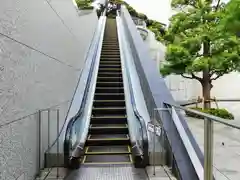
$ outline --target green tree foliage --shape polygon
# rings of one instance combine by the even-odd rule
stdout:
[[[237,33],[240,37],[240,0],[231,0],[226,6],[225,10],[223,14],[224,18],[223,17],[222,24],[224,29],[222,30],[227,31],[228,31],[232,32],[236,34]]]
[[[225,74],[232,72],[240,67],[240,56],[239,39],[234,35],[219,28],[219,24],[222,19],[225,8],[223,4],[220,4],[220,0],[214,7],[211,0],[173,0],[172,5],[174,7],[184,10],[172,17],[170,26],[164,38],[166,41],[167,48],[166,57],[166,62],[160,71],[163,75],[178,74],[185,78],[194,79],[198,80],[202,86],[202,94],[205,100],[210,100],[210,93],[212,86],[212,82]],[[207,101],[203,104],[205,108],[209,108],[211,104]]]
[[[163,35],[165,32],[165,31],[162,24],[160,22],[150,19],[148,19],[148,18],[145,14],[137,12],[134,8],[127,3],[125,2],[122,3],[127,7],[127,8],[131,16],[136,17],[145,21],[148,28],[150,30],[155,33],[156,40],[161,41],[163,41]]]
[[[78,8],[83,9],[93,9],[93,7],[91,5],[92,1],[90,0],[76,0],[76,5],[77,3]]]

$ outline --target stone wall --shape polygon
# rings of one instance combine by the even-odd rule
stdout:
[[[38,140],[37,131],[37,121],[36,114],[29,116],[18,121],[13,121],[19,118],[33,113],[40,109],[51,107],[60,103],[60,127],[66,114],[80,74],[84,64],[85,57],[91,41],[97,22],[97,17],[95,12],[86,12],[88,13],[77,12],[72,0],[7,0],[0,0],[0,104],[0,179],[9,180],[14,180],[21,176],[25,180],[32,180],[36,174],[38,169],[37,164],[38,157],[37,144]],[[55,121],[55,119],[50,120]]]

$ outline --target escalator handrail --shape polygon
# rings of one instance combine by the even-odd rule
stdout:
[[[66,117],[60,131],[57,136],[53,143],[47,149],[44,153],[46,153],[50,151],[52,147],[56,144],[62,133],[67,121],[68,115],[70,111],[72,104],[78,88],[80,82],[83,74],[84,69],[82,69],[80,73],[80,74],[75,90],[71,100],[70,106],[69,106]],[[91,41],[91,44],[90,44],[85,57],[84,66],[84,68],[88,59],[91,54],[90,54],[93,47],[94,44],[95,46],[94,40],[95,40],[99,25],[98,24],[94,31]],[[77,116],[78,118],[81,113],[82,115],[83,107],[83,101],[82,99],[81,104],[79,110],[75,116],[71,118],[71,119],[68,124],[75,119],[77,119]],[[85,92],[87,88],[85,86],[83,98],[84,100]],[[68,125],[67,128],[68,130]]]
[[[86,103],[87,95],[89,89],[90,83],[92,78],[94,65],[96,61],[96,58],[100,42],[99,40],[101,33],[101,28],[100,28],[97,33],[96,39],[96,43],[97,43],[95,46],[94,53],[92,58],[92,62],[91,63],[89,72],[86,85],[84,90],[83,97],[79,111],[70,121],[68,124],[66,132],[64,141],[68,141],[68,143],[71,139],[71,136],[74,123],[80,118],[83,114],[84,107]],[[100,23],[102,22],[100,21],[99,21]],[[102,25],[101,23],[100,25]],[[65,150],[65,147],[64,148]]]
[[[134,114],[137,119],[138,120],[141,127],[142,133],[143,148],[141,153],[143,153],[139,155],[143,156],[143,162],[146,164],[148,161],[148,134],[147,129],[144,118],[141,116],[137,108],[134,95],[133,88],[131,81],[129,69],[126,66],[128,82],[130,91],[130,95],[131,103],[133,108]],[[124,53],[124,50],[123,51]]]
[[[130,89],[130,95],[131,103],[133,108],[134,114],[139,122],[140,126],[141,126],[142,134],[142,139],[143,143],[142,146],[143,144],[142,154],[141,154],[143,157],[143,162],[147,162],[148,160],[148,137],[147,128],[145,122],[143,118],[140,114],[136,106],[136,105],[133,89],[128,68],[126,68],[127,70],[127,76],[129,80],[128,81]]]

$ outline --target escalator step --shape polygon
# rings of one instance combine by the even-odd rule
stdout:
[[[131,151],[130,146],[88,146],[87,148],[86,146],[85,154],[127,154],[131,153]]]
[[[99,72],[98,70],[99,73],[104,73],[108,72],[113,73],[122,73],[122,72],[121,68],[99,68]]]
[[[98,77],[97,80],[97,82],[116,82],[114,83],[118,82],[122,83],[123,81],[122,77]]]
[[[92,134],[94,135],[89,135],[88,140],[87,138],[86,145],[89,146],[105,146],[122,145],[129,145],[130,143],[128,134]]]
[[[128,126],[126,124],[122,123],[123,124],[91,124],[90,128],[89,129],[89,133],[92,135],[98,135],[103,133],[104,131],[104,134],[126,134],[130,133],[128,131]]]
[[[107,53],[108,55],[108,53],[112,54],[116,53],[120,53],[120,49],[113,50],[109,50],[106,48],[104,49],[102,49],[101,54]]]
[[[97,107],[96,109],[96,107],[92,109],[92,114],[93,116],[104,115],[125,115],[126,113],[126,108],[124,107]]]
[[[124,97],[125,99],[124,93],[110,93],[112,94],[108,93],[96,93],[94,97],[94,100],[125,100]]]
[[[104,77],[108,76],[115,77],[122,77],[122,73],[120,72],[99,72],[98,75],[98,77]]]
[[[127,122],[127,117],[125,116],[99,116],[95,117],[91,117],[91,123],[94,124],[126,124]]]
[[[121,68],[121,64],[116,64],[110,65],[112,64],[101,64],[100,63],[99,68]]]
[[[123,82],[97,82],[96,86],[99,87],[123,87]]]
[[[99,164],[105,164],[103,163],[110,164],[127,164],[132,163],[132,159],[131,155],[123,155],[125,154],[119,155],[104,155],[100,154],[102,155],[89,155],[85,156],[83,160],[83,164],[89,163],[96,164],[94,163]]]
[[[106,124],[108,125],[104,124],[91,124],[91,128],[126,128],[129,126],[126,124]]]
[[[101,54],[101,58],[110,58],[108,59],[115,58],[120,58],[120,54]]]
[[[117,140],[122,140],[129,139],[129,138],[128,134],[98,134],[96,135],[89,135],[88,140],[94,140],[98,139],[103,140],[114,140],[112,141]]]
[[[113,61],[115,60],[109,61],[102,61],[104,60],[100,61],[100,65],[103,64],[119,64],[120,66],[121,62],[117,60]]]
[[[123,87],[119,88],[121,87],[96,87],[95,93],[124,93],[124,91]]]
[[[93,107],[97,108],[100,107],[125,107],[125,101],[123,100],[95,100],[93,103]]]
[[[107,62],[115,61],[120,63],[121,61],[120,57],[117,57],[105,58],[102,57],[100,63],[103,62],[109,61]]]

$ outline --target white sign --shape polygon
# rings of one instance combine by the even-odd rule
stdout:
[[[154,125],[150,122],[149,121],[147,127],[148,131],[149,131],[153,133],[154,133]]]
[[[149,121],[147,127],[148,131],[149,131],[153,133],[155,132],[156,135],[159,136],[161,135],[161,127],[157,125],[155,125],[150,122]],[[155,130],[154,132],[154,128],[155,126]]]
[[[155,132],[157,136],[160,136],[161,134],[161,127],[159,126],[155,126]]]

